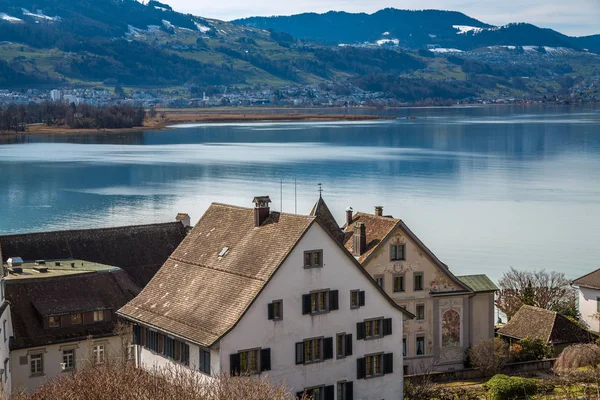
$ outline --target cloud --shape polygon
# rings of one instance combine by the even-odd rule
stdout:
[[[570,35],[588,35],[600,33],[600,1],[596,0],[508,0],[501,1],[479,0],[422,0],[417,3],[421,9],[455,10],[494,25],[504,25],[511,22],[528,22],[543,27],[551,28]],[[402,9],[414,9],[416,3],[412,0],[332,0],[324,2],[320,0],[297,0],[293,2],[269,0],[254,0],[251,4],[246,0],[229,0],[218,2],[203,0],[166,0],[176,10],[206,17],[227,20],[252,16],[288,15],[305,12],[326,12],[332,10],[354,12],[366,12],[371,13],[383,8],[390,7]]]

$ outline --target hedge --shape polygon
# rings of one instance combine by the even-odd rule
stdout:
[[[537,394],[539,389],[537,380],[528,378],[516,377],[511,377],[499,374],[493,377],[487,382],[484,384],[484,388],[488,391],[491,397],[491,400],[512,400],[526,398]]]

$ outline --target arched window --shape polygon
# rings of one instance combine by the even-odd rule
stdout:
[[[461,329],[460,316],[459,312],[453,309],[449,309],[444,312],[442,316],[442,347],[448,348],[451,347],[456,347],[460,346],[460,331]]]

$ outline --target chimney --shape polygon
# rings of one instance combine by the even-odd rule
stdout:
[[[362,222],[358,222],[354,225],[353,242],[353,255],[357,257],[361,256],[366,250],[367,239],[366,238],[366,225]]]
[[[254,213],[254,217],[255,227],[260,227],[268,217],[270,214],[270,208],[269,204],[271,201],[269,196],[260,196],[253,199],[253,203],[255,204]]]
[[[348,207],[346,210],[346,226],[348,227],[352,224],[353,216],[353,209],[352,207]]]
[[[383,215],[383,206],[375,206],[375,215],[379,217],[382,217]]]
[[[181,222],[185,228],[187,228],[191,227],[191,220],[190,216],[186,213],[178,213],[176,217],[176,221]]]

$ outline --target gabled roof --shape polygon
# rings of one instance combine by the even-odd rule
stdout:
[[[26,260],[75,258],[115,266],[124,270],[129,274],[136,284],[142,287],[146,285],[183,239],[186,235],[186,230],[181,222],[97,229],[33,233],[0,236],[0,245],[2,249],[3,261],[10,257],[19,256]]]
[[[336,221],[324,200],[321,195],[318,200],[313,207],[310,213],[311,216],[315,216],[324,228],[328,230],[331,235],[340,243],[342,243],[344,238],[344,233]]]
[[[526,338],[540,338],[545,342],[553,345],[571,343],[587,343],[595,340],[597,336],[580,327],[565,317],[553,311],[531,306],[523,305],[519,310],[498,332],[500,335],[520,340]]]
[[[358,222],[365,222],[366,230],[367,246],[366,251],[357,259],[362,265],[366,265],[379,246],[384,244],[397,228],[408,236],[429,258],[440,270],[443,273],[461,289],[468,292],[472,291],[469,286],[460,281],[449,269],[447,265],[442,262],[437,257],[408,227],[402,220],[383,216],[378,216],[371,214],[358,212],[353,217],[352,224],[343,226],[345,234],[344,245],[351,254],[353,250],[353,233],[354,225]]]
[[[6,298],[10,303],[14,335],[9,346],[14,349],[37,346],[76,340],[85,340],[88,336],[99,337],[113,335],[116,318],[100,323],[48,329],[44,329],[43,316],[99,310],[117,310],[137,295],[140,289],[123,270],[114,269],[104,272],[91,272],[74,275],[51,277],[36,279],[6,280]]]
[[[315,217],[272,212],[265,222],[259,227],[255,227],[253,209],[213,203],[177,249],[169,258],[152,280],[137,297],[119,310],[118,314],[132,321],[141,323],[209,348],[231,330],[238,322],[304,235],[316,221]],[[393,306],[399,309],[395,304],[349,254],[345,253],[350,260]],[[222,258],[218,256],[226,246],[228,250]],[[413,315],[403,310],[409,317]]]
[[[575,280],[571,283],[572,285],[582,287],[600,290],[600,268],[594,271],[579,278]]]
[[[489,279],[486,275],[469,275],[465,276],[457,276],[457,279],[469,287],[472,291],[476,293],[483,292],[494,292],[499,290],[495,283]]]

